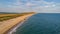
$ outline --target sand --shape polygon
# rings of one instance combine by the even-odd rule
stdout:
[[[25,18],[26,18],[33,15],[34,14],[30,14],[22,16],[15,18],[11,19],[6,21],[0,22],[0,34],[8,33],[6,32],[8,31],[13,27],[19,23],[22,23],[20,22],[25,20]]]

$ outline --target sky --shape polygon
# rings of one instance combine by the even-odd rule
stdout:
[[[0,12],[16,12],[20,13],[23,12],[31,12],[32,11],[40,13],[60,13],[60,0],[0,0]]]

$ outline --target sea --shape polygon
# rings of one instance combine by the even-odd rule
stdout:
[[[13,34],[60,34],[60,13],[40,13],[36,14],[32,16],[24,22],[21,26],[17,28],[16,32]]]

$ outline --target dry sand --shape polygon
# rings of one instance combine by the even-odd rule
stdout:
[[[33,15],[34,14],[29,14],[27,15],[22,16],[15,18],[11,19],[6,21],[0,22],[0,34],[4,34],[6,32],[7,34],[7,30],[8,31],[13,27],[22,21],[24,21],[24,19],[28,17]]]

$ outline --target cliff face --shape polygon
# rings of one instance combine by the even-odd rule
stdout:
[[[32,16],[34,14],[30,14],[26,15],[14,18],[15,19],[11,19],[6,21],[0,22],[0,34],[3,34],[7,31],[13,27],[17,24],[21,22],[22,20],[23,22],[25,18],[26,19],[28,17]]]

